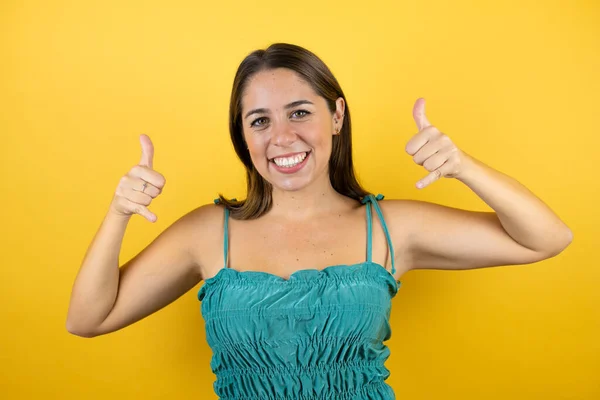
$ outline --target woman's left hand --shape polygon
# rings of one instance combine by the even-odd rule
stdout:
[[[416,164],[421,165],[431,173],[417,182],[416,187],[420,189],[425,187],[436,181],[442,177],[453,178],[459,178],[464,172],[468,163],[468,155],[461,151],[452,141],[448,136],[443,133],[430,123],[425,115],[425,99],[419,98],[415,103],[413,110],[413,117],[417,125],[419,132],[410,139],[405,148],[407,153],[412,156]]]

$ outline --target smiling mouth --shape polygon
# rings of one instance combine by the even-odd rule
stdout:
[[[268,161],[271,162],[278,166],[278,167],[289,168],[293,167],[303,162],[307,158],[311,151],[302,152],[290,157],[274,157]]]

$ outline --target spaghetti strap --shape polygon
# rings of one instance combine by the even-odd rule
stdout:
[[[379,218],[384,231],[391,255],[391,260],[392,268],[391,273],[394,275],[396,271],[395,266],[393,245],[391,239],[389,232],[377,200],[382,200],[384,197],[381,193],[376,196],[369,194],[361,200],[361,203],[367,205],[366,211],[367,217],[367,262],[372,262],[372,208],[374,208]],[[370,207],[367,203],[371,203]]]
[[[228,268],[228,246],[229,248],[228,231],[229,210],[226,206],[224,212],[224,240],[223,244],[224,258],[224,268]],[[214,200],[215,205],[216,204],[220,204],[220,199],[218,198]],[[231,199],[234,200],[235,202],[235,199]]]
[[[367,262],[372,262],[372,208],[367,205],[366,209],[367,219]]]

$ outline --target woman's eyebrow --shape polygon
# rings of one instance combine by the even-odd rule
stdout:
[[[292,102],[284,106],[285,109],[289,109],[303,104],[309,104],[313,105],[315,104],[308,100],[299,100]],[[250,115],[258,113],[263,113],[267,114],[271,111],[265,108],[258,108],[256,109],[250,110],[244,117],[244,119],[248,118]]]

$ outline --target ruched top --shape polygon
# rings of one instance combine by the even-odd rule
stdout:
[[[378,201],[384,197],[369,195],[360,201],[367,206],[367,258],[365,262],[349,265],[332,265],[321,270],[313,269],[297,270],[287,279],[270,273],[257,271],[238,271],[227,266],[229,211],[225,209],[224,251],[225,265],[214,277],[206,279],[198,293],[208,343],[212,350],[211,368],[216,377],[213,387],[219,398],[231,400],[286,399],[396,399],[393,390],[385,381],[391,374],[384,364],[390,353],[384,342],[392,337],[389,322],[392,299],[396,294],[401,283],[392,276],[395,272],[393,246]],[[392,266],[391,273],[381,265],[372,261],[372,207],[379,216],[391,254]]]

